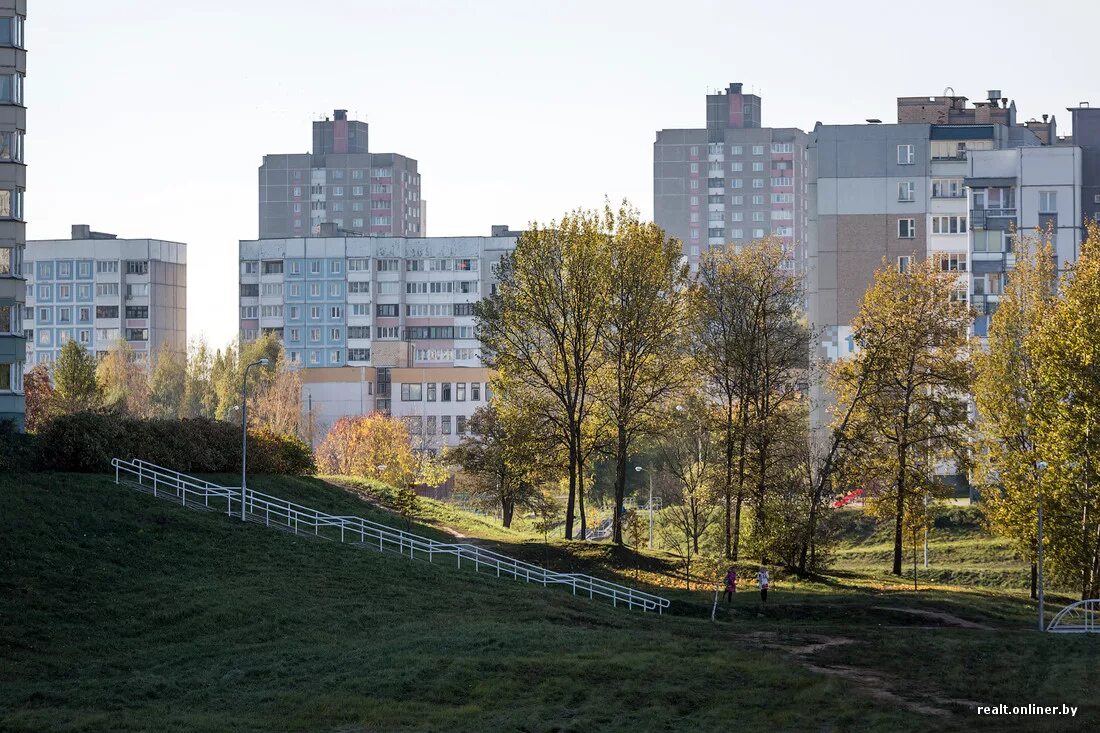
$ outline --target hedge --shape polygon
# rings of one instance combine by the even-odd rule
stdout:
[[[83,412],[51,418],[38,432],[39,467],[48,470],[83,472],[110,472],[112,458],[140,459],[168,468],[187,473],[218,473],[239,471],[241,459],[241,438],[239,425],[201,418],[176,420],[140,420],[109,413]],[[249,431],[248,455],[250,472],[299,475],[314,473],[313,457],[309,446],[295,436],[279,435],[266,430]]]

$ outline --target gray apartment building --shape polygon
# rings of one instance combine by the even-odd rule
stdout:
[[[807,275],[808,304],[811,323],[823,330],[818,356],[835,360],[851,353],[850,326],[875,271],[885,263],[904,269],[912,258],[936,257],[944,269],[960,272],[959,298],[969,294],[967,277],[972,226],[968,184],[973,156],[981,152],[1043,146],[1047,140],[1056,140],[1054,118],[1042,123],[1017,124],[1014,105],[992,90],[987,101],[968,106],[964,96],[898,98],[898,123],[887,125],[875,120],[853,125],[817,125],[811,136],[810,155],[817,177],[813,184]],[[991,208],[1004,203],[1000,199],[986,202]]]
[[[129,346],[137,363],[149,365],[163,345],[178,356],[186,353],[186,246],[182,243],[153,239],[118,239],[115,235],[92,231],[88,225],[73,225],[71,239],[33,240],[27,244],[24,267],[27,288],[26,307],[23,319],[27,342],[27,358],[37,363],[55,362],[63,345],[73,339],[100,358],[115,344],[123,339]]]
[[[706,95],[706,129],[669,129],[658,131],[654,149],[654,222],[682,241],[692,272],[697,269],[700,256],[708,248],[733,243],[736,247],[768,235],[780,238],[788,252],[789,268],[801,272],[805,256],[804,243],[808,221],[808,186],[811,179],[807,149],[808,135],[797,128],[770,128],[761,126],[761,97],[743,92],[743,84],[733,82],[726,90]]]
[[[259,239],[312,236],[319,232],[321,224],[330,224],[349,234],[388,236],[423,236],[426,208],[421,198],[421,183],[416,160],[396,153],[373,153],[368,150],[368,123],[348,119],[346,110],[337,109],[331,118],[313,122],[313,144],[311,153],[265,155],[259,170]]]
[[[25,284],[22,278],[25,241],[25,225],[23,203],[26,175],[23,155],[26,126],[26,110],[23,97],[26,68],[26,53],[24,43],[26,0],[0,0],[0,420],[9,420],[22,430],[24,418],[23,374],[26,346],[23,324],[25,297]]]

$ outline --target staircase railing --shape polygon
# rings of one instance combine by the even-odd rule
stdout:
[[[615,606],[624,605],[629,609],[661,612],[671,604],[665,598],[585,574],[557,572],[495,552],[475,544],[442,542],[356,516],[333,515],[248,488],[244,493],[245,516],[251,521],[300,533],[304,532],[328,539],[435,563],[447,557],[454,558],[456,569],[468,568],[480,573],[487,572],[529,583],[570,588],[573,594],[609,601]],[[240,516],[242,496],[241,487],[226,487],[137,459],[133,460],[113,459],[116,483],[128,482],[159,497],[176,499],[183,505],[224,511],[230,515]]]

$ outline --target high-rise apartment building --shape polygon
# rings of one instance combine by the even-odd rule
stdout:
[[[25,231],[23,203],[26,175],[23,155],[26,126],[26,110],[23,97],[26,68],[26,53],[24,43],[24,28],[27,4],[25,0],[0,0],[0,420],[8,420],[22,430],[24,417],[23,374],[26,346],[22,320],[25,301],[25,284],[22,278]]]
[[[505,227],[493,227],[493,236],[418,238],[337,235],[327,224],[319,237],[240,241],[240,334],[245,342],[270,331],[284,343],[289,363],[302,367],[303,403],[317,417],[318,437],[339,417],[380,411],[406,418],[412,433],[429,445],[454,443],[464,431],[466,418],[488,399],[488,371],[482,367],[475,330],[474,303],[493,291],[499,259],[516,246],[516,234]]]
[[[186,246],[182,243],[153,239],[118,239],[115,235],[91,231],[87,225],[73,225],[71,239],[30,241],[27,245],[24,268],[27,287],[26,310],[23,318],[28,348],[28,359],[38,363],[55,361],[64,344],[74,339],[100,358],[120,339],[128,344],[137,363],[150,364],[162,346],[181,356],[186,353]]]
[[[311,236],[319,233],[321,225],[327,223],[346,233],[386,236],[423,236],[423,218],[426,214],[416,160],[394,153],[371,153],[368,148],[368,123],[347,119],[347,110],[335,110],[333,118],[313,122],[313,145],[311,153],[265,155],[259,171],[259,239]]]
[[[959,297],[966,297],[970,287],[967,276],[972,228],[968,183],[973,156],[991,151],[1044,146],[1046,140],[1055,140],[1055,122],[1017,124],[1014,104],[992,90],[989,100],[968,107],[964,96],[898,98],[898,124],[883,124],[876,120],[854,125],[818,125],[812,133],[810,154],[814,170],[807,274],[808,306],[811,323],[822,330],[818,356],[831,360],[851,353],[850,325],[876,270],[886,263],[903,269],[912,260],[934,257],[945,270],[959,271]]]
[[[804,257],[803,243],[808,222],[807,200],[810,175],[807,149],[808,135],[797,128],[761,128],[761,97],[743,92],[741,83],[732,83],[727,90],[706,95],[706,129],[668,129],[659,131],[654,146],[654,221],[668,233],[681,240],[692,271],[696,271],[701,254],[710,246],[741,245],[766,236],[776,236],[784,243],[791,270],[801,271]]]

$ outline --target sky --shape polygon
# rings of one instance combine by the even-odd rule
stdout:
[[[947,86],[974,101],[995,88],[1016,101],[1019,120],[1055,113],[1063,134],[1070,132],[1067,108],[1085,100],[1100,104],[1093,54],[1100,4],[1093,0],[969,2],[902,3],[855,0],[764,2],[545,0],[393,0],[189,0],[186,4],[143,0],[36,0],[29,3],[26,146],[28,239],[66,238],[74,222],[124,237],[178,240],[188,244],[188,332],[218,346],[229,342],[237,328],[237,243],[257,236],[257,170],[265,153],[308,152],[312,121],[341,107],[370,124],[371,152],[396,152],[419,160],[428,235],[488,235],[491,224],[523,225],[554,218],[569,210],[627,198],[648,217],[652,215],[652,145],[658,128],[705,127],[705,94],[737,81],[762,97],[763,125],[813,128],[815,123],[857,123],[869,118],[894,121],[896,96],[941,95]]]

